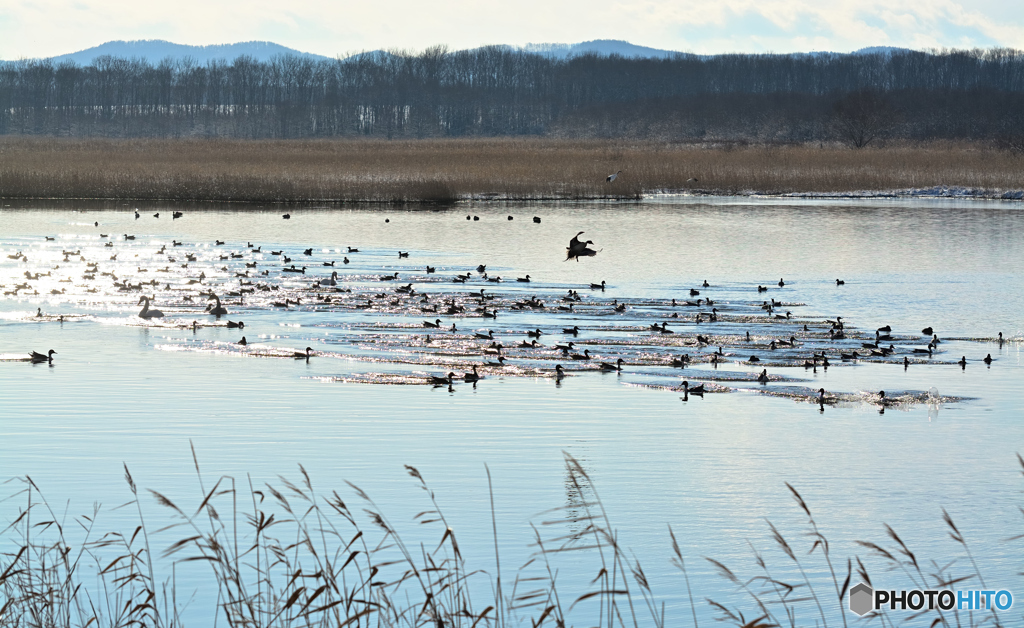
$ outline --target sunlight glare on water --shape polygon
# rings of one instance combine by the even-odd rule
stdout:
[[[493,556],[485,463],[492,473],[503,560],[514,566],[529,559],[530,522],[569,502],[562,451],[579,459],[627,546],[635,551],[672,619],[690,616],[678,573],[669,563],[671,524],[687,559],[696,598],[729,596],[730,586],[700,559],[708,555],[750,573],[753,559],[745,541],[769,548],[766,517],[797,536],[802,519],[784,483],[797,487],[842,557],[859,552],[855,540],[880,540],[887,522],[923,554],[940,559],[953,554],[940,513],[945,507],[969,537],[987,579],[1016,585],[1019,551],[1003,540],[1024,530],[1019,514],[1021,481],[1014,454],[1024,449],[1021,348],[1024,337],[1024,213],[1017,203],[930,201],[786,201],[775,199],[663,199],[634,203],[468,205],[442,210],[211,208],[162,206],[101,208],[10,204],[0,214],[0,476],[30,476],[52,503],[84,514],[96,500],[111,508],[129,500],[122,463],[140,485],[189,504],[201,501],[189,444],[193,443],[205,477],[250,475],[256,484],[305,468],[323,492],[356,483],[415,538],[412,516],[423,508],[423,496],[402,465],[419,468],[459,533],[464,552],[487,569]],[[625,356],[623,372],[598,373],[591,362],[513,348],[539,327],[543,345],[573,341],[606,361]],[[842,362],[838,353],[860,349],[884,325],[891,326],[898,356]],[[477,386],[396,385],[469,370],[475,363],[485,370]],[[716,300],[722,321],[695,323],[690,289]],[[490,331],[504,344],[511,367],[486,367],[488,341],[472,337]],[[566,244],[580,230],[599,252],[593,257],[564,262]],[[483,288],[499,318],[483,318],[465,295]],[[831,369],[799,367],[812,348],[835,355]],[[219,320],[205,312],[207,288],[222,297],[230,313]],[[681,400],[681,379],[726,392]],[[843,317],[850,338],[830,344],[824,336],[835,316]],[[421,310],[457,298],[469,311],[453,316]],[[105,512],[110,530],[133,527],[132,511]],[[146,321],[136,316],[145,293],[166,316]],[[28,351],[57,350],[52,366],[22,361]],[[561,577],[584,586],[594,575],[567,564]],[[942,340],[932,357],[908,352],[927,346],[926,326]],[[769,350],[768,340],[787,338],[800,333],[798,348]],[[395,291],[409,282],[432,299],[423,303]],[[821,411],[813,400],[821,386],[839,401]],[[337,270],[341,292],[311,285]],[[422,327],[436,318],[459,327],[458,335]],[[199,593],[190,612],[201,618],[214,601]],[[556,310],[570,289],[580,292],[573,311]],[[535,295],[548,304],[545,310],[512,307]],[[883,389],[906,402],[883,407],[875,395]],[[7,500],[0,509],[5,528],[18,506]],[[670,357],[694,356],[685,370],[668,366]],[[556,385],[553,364],[564,364],[570,376]],[[279,288],[227,295],[262,282]],[[721,343],[726,360],[718,366],[708,360]],[[716,334],[719,342],[697,345],[698,333]],[[774,378],[765,386],[753,379],[763,367]],[[316,355],[308,361],[291,356],[309,345]],[[783,303],[767,314],[759,305],[769,298]],[[650,331],[655,323],[667,323],[674,336]],[[143,502],[155,518],[162,513],[152,500]],[[292,263],[306,273],[281,273]],[[561,332],[577,325],[578,338]]]

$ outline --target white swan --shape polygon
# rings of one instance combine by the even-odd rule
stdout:
[[[333,286],[337,285],[337,280],[338,272],[334,271],[329,279],[321,279],[319,284],[324,285]]]
[[[138,315],[140,318],[147,319],[159,317],[163,317],[164,315],[162,311],[154,309],[150,309],[150,297],[144,295],[140,297],[139,303],[143,304],[143,308]]]
[[[227,309],[222,306],[220,300],[216,295],[211,293],[208,300],[215,300],[215,305],[209,309],[208,313],[217,316],[225,315],[228,313]]]

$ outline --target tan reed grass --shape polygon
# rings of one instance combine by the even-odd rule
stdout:
[[[411,547],[366,492],[349,483],[359,502],[351,507],[335,492],[320,494],[301,465],[301,481],[258,486],[226,476],[209,483],[203,478],[193,449],[199,488],[198,507],[182,507],[154,490],[148,493],[177,523],[156,533],[177,530],[181,536],[162,552],[172,565],[172,576],[158,583],[140,494],[126,466],[125,475],[140,521],[132,532],[97,532],[98,509],[69,523],[51,509],[30,477],[14,478],[15,492],[3,500],[24,499],[23,506],[0,536],[0,628],[90,626],[175,628],[183,625],[174,570],[191,564],[209,570],[217,595],[216,616],[238,628],[345,627],[495,628],[516,625],[567,627],[575,620],[598,627],[666,626],[665,608],[640,563],[623,547],[590,477],[575,458],[565,454],[567,478],[574,500],[544,514],[548,520],[534,527],[534,556],[514,574],[505,594],[498,570],[471,569],[432,492],[417,468],[405,467],[430,502],[414,519],[434,541]],[[720,621],[738,627],[848,626],[847,595],[854,578],[871,585],[871,578],[860,557],[837,559],[799,491],[786,484],[807,522],[791,542],[770,522],[771,537],[786,566],[771,565],[752,545],[757,574],[747,578],[716,559],[706,559],[732,586],[734,603],[705,599]],[[949,555],[930,561],[915,553],[891,527],[886,526],[886,542],[858,542],[883,568],[889,587],[897,577],[920,590],[986,586],[967,541],[947,512],[942,515],[950,536],[968,560],[966,567]],[[915,625],[966,628],[1009,625],[1020,620],[1019,611],[944,612],[936,608],[903,616]],[[680,570],[690,602],[694,628],[699,626],[683,553],[670,526],[670,562]],[[594,567],[595,576],[587,583],[558,581],[558,564],[565,560]],[[865,619],[895,626],[894,615],[871,613]],[[85,541],[73,545],[67,526],[74,526]],[[498,549],[492,493],[490,526]],[[568,600],[562,597],[567,588],[576,590]]]
[[[548,199],[635,198],[648,193],[682,191],[713,194],[847,193],[856,191],[957,186],[999,191],[1024,189],[1024,157],[978,143],[903,144],[852,149],[836,145],[703,145],[632,141],[568,140],[536,138],[385,140],[71,139],[70,138],[0,137],[0,197],[253,202],[449,202],[465,198]],[[618,180],[608,184],[605,176],[623,169]]]

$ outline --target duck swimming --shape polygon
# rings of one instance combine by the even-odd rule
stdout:
[[[704,384],[701,384],[690,388],[688,381],[684,380],[682,384],[685,394],[703,395],[706,392]]]
[[[447,376],[441,377],[435,376],[431,376],[429,379],[430,383],[438,386],[445,385],[451,385],[453,380],[456,376],[454,372],[450,372]]]
[[[238,328],[240,329],[245,327],[244,322],[241,321],[237,322],[227,321],[226,327],[229,328]]]
[[[293,358],[298,359],[304,359],[308,360],[312,355],[313,351],[311,347],[307,347],[304,353],[300,352],[294,352],[292,355]]]
[[[763,384],[768,383],[769,379],[765,368],[758,377],[757,380],[758,382]]]
[[[599,366],[602,371],[616,371],[621,372],[624,360],[620,357],[614,365],[609,363],[601,362]]]
[[[677,358],[671,358],[670,363],[672,367],[684,368],[688,364],[690,360],[689,356],[684,354]]]
[[[463,378],[465,382],[470,383],[475,383],[481,379],[477,371],[477,366],[474,364],[472,373],[465,373]]]
[[[57,352],[51,349],[47,354],[42,354],[35,351],[30,352],[29,354],[31,362],[36,363],[47,362],[52,363],[52,356],[56,354]]]
[[[151,298],[144,295],[140,297],[139,303],[143,304],[143,308],[138,315],[140,318],[147,319],[159,317],[163,317],[164,315],[162,311],[149,308]]]

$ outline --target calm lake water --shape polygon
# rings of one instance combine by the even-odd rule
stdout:
[[[486,464],[491,472],[503,571],[526,562],[533,551],[530,525],[565,515],[545,512],[579,499],[567,483],[564,452],[581,461],[620,536],[643,566],[672,626],[692,623],[685,585],[671,562],[670,525],[685,556],[702,624],[715,615],[703,599],[741,600],[703,557],[714,557],[745,577],[757,574],[749,541],[781,575],[794,573],[791,564],[772,542],[766,518],[806,552],[803,519],[785,484],[798,488],[838,556],[862,555],[877,584],[903,586],[902,575],[886,572],[855,540],[888,543],[882,523],[889,523],[923,560],[968,565],[941,520],[944,507],[965,535],[988,584],[1024,598],[1020,543],[1005,540],[1024,531],[1021,469],[1014,454],[1024,451],[1024,253],[1024,210],[1019,203],[920,200],[816,201],[669,198],[638,203],[469,205],[447,210],[212,208],[158,206],[102,208],[5,205],[0,213],[0,282],[6,291],[28,280],[32,287],[0,299],[0,394],[0,477],[30,476],[55,508],[75,516],[102,502],[101,528],[126,531],[135,526],[134,510],[113,508],[130,500],[122,463],[138,482],[194,509],[202,499],[192,462],[191,441],[207,480],[226,474],[261,485],[283,476],[298,482],[301,463],[323,494],[333,489],[359,503],[345,479],[365,490],[407,538],[437,544],[413,519],[429,502],[402,465],[419,468],[456,532],[471,567],[493,570],[493,549]],[[438,301],[483,288],[507,300],[540,294],[548,310],[503,310],[497,319],[437,315],[466,333],[493,331],[507,346],[527,339],[523,331],[543,326],[545,344],[575,340],[559,330],[579,325],[581,345],[609,359],[627,355],[623,374],[575,370],[556,386],[552,360],[509,359],[521,370],[492,370],[475,386],[441,387],[358,383],[443,374],[449,365],[484,364],[479,354],[459,359],[422,354],[423,321],[436,318],[406,305],[362,311],[318,302],[308,286],[338,270],[341,300],[412,284]],[[774,313],[817,323],[813,337],[824,336],[824,321],[841,315],[848,331],[868,335],[888,324],[902,353],[928,344],[920,329],[932,326],[942,341],[933,357],[917,355],[908,369],[892,360],[835,361],[829,370],[778,365],[761,346],[772,333],[758,304],[767,298],[784,302]],[[726,342],[724,365],[699,361],[682,370],[659,366],[647,324],[667,321],[683,337],[701,332],[756,336],[753,350]],[[665,301],[690,299],[694,287],[722,308],[724,328],[692,323],[694,307],[673,320]],[[309,292],[298,306],[274,307],[274,293],[228,297],[252,262],[251,280]],[[205,626],[217,599],[201,572],[178,587],[197,591],[184,616]],[[218,322],[204,311],[205,297],[182,301],[199,268],[232,312]],[[598,569],[588,561],[566,560],[558,578],[569,591],[584,591]],[[567,241],[581,230],[600,252],[580,261],[563,261]],[[147,323],[136,316],[140,293],[153,295],[165,318]],[[732,391],[681,400],[680,378]],[[12,360],[28,351],[57,350],[52,366]],[[743,361],[757,351],[774,379],[765,387],[750,380],[762,368]],[[571,288],[584,297],[578,312],[551,311]],[[105,271],[129,283],[160,280],[142,292],[118,292]],[[821,411],[809,398],[820,386],[844,400]],[[881,408],[874,393],[883,389],[919,402]],[[10,525],[24,501],[0,501],[0,527]],[[148,517],[165,524],[170,515],[146,494],[142,503]],[[282,276],[279,249],[307,273]],[[707,357],[718,345],[665,349]],[[319,355],[307,361],[289,356],[308,345]],[[488,283],[474,270],[480,264],[504,283]],[[611,301],[629,302],[629,311],[616,319]],[[816,556],[807,559],[814,579],[825,569]],[[95,279],[82,279],[91,261],[99,262]],[[245,330],[225,328],[223,321],[241,319]],[[154,551],[177,538],[158,534]],[[583,604],[574,619],[577,625],[589,623]],[[458,273],[472,274],[466,285],[450,281]],[[466,339],[450,350],[488,343]],[[378,278],[396,271],[402,276],[391,284]],[[187,251],[198,260],[181,270]],[[605,292],[587,289],[604,279]]]

